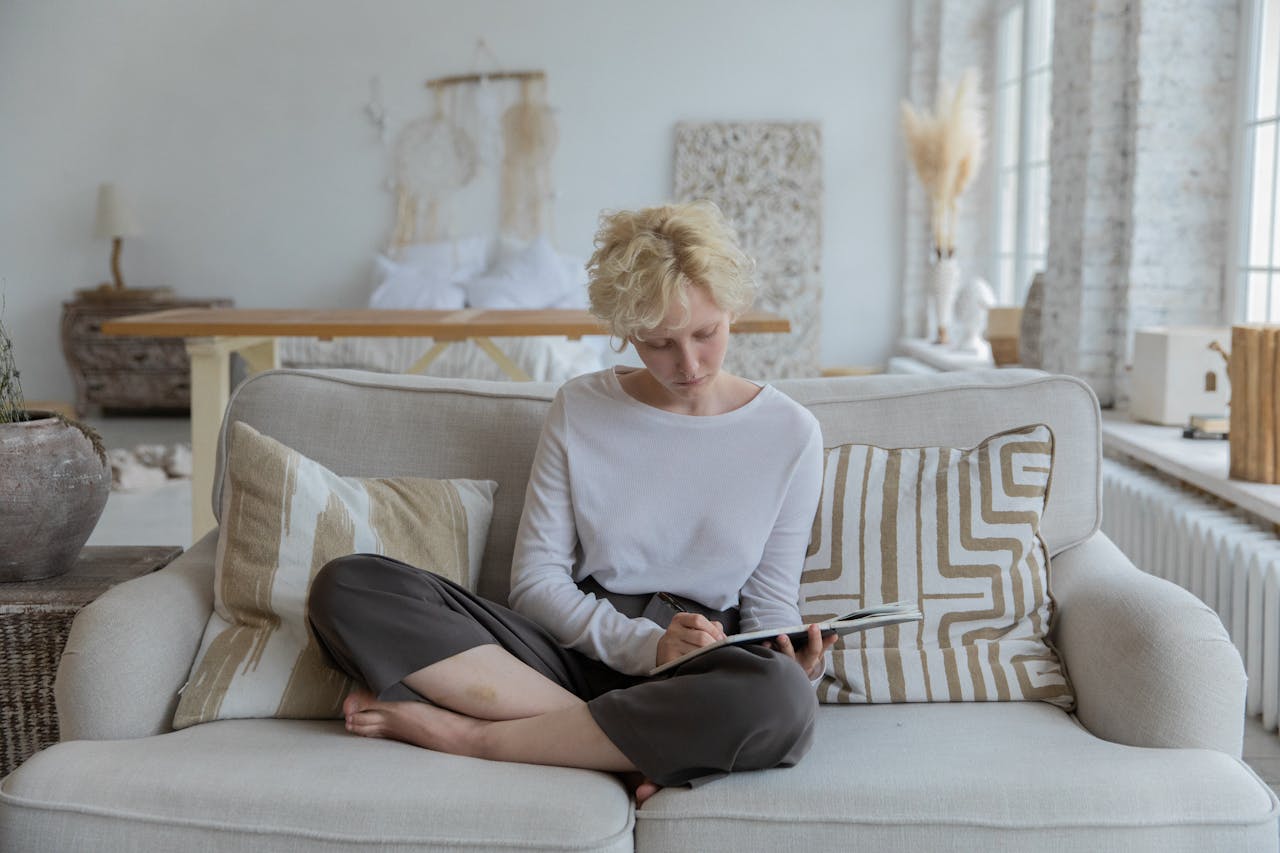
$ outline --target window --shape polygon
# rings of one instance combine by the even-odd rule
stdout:
[[[1280,322],[1280,212],[1277,205],[1280,134],[1280,0],[1245,0],[1243,5],[1246,40],[1243,103],[1244,121],[1241,136],[1241,177],[1237,208],[1240,217],[1237,232],[1238,251],[1234,287],[1237,300],[1236,317],[1243,317],[1246,322]]]
[[[1002,304],[1021,304],[1033,273],[1044,268],[1048,245],[1048,215],[1050,107],[1052,67],[1053,0],[1014,0],[999,14],[997,38],[997,77],[994,90],[995,118],[994,173],[997,180],[994,271],[996,296]]]

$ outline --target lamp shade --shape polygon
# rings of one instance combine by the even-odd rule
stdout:
[[[136,221],[114,183],[102,183],[99,188],[95,234],[96,238],[107,239],[139,236],[141,232]]]

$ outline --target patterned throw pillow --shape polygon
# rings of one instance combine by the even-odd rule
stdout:
[[[1046,425],[1033,425],[994,435],[969,451],[938,447],[891,449],[849,444],[826,450],[823,493],[801,581],[801,610],[806,622],[826,619],[872,604],[897,601],[914,602],[925,615],[922,622],[848,634],[829,654],[826,673],[818,689],[820,701],[838,703],[1041,700],[1069,708],[1075,701],[1063,668],[1047,637],[1054,606],[1050,592],[1048,553],[1039,532],[1053,465],[1053,435]]]
[[[429,570],[474,590],[490,522],[496,482],[401,477],[369,479],[345,478],[238,421],[230,425],[226,482],[215,569],[215,602],[189,680],[182,692],[173,725],[177,729],[217,719],[265,717],[323,719],[340,717],[341,702],[351,687],[348,677],[330,666],[307,626],[305,604],[312,577],[330,560],[350,553],[380,553]]]

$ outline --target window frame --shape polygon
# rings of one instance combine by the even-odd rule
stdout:
[[[1237,87],[1236,119],[1233,130],[1232,195],[1228,234],[1229,249],[1224,278],[1222,313],[1228,323],[1280,321],[1280,299],[1273,302],[1272,296],[1280,285],[1280,240],[1275,235],[1280,209],[1280,68],[1277,72],[1276,115],[1258,121],[1254,115],[1261,75],[1261,47],[1264,4],[1269,0],[1241,0],[1238,54],[1242,59],[1238,66],[1240,78]],[[1259,267],[1250,264],[1250,238],[1253,222],[1253,179],[1255,168],[1254,129],[1266,123],[1274,127],[1272,157],[1273,166],[1270,220],[1273,234],[1269,248],[1267,265]],[[1268,284],[1262,317],[1249,317],[1249,276],[1258,272],[1268,273]],[[1276,14],[1280,16],[1280,2],[1273,0]]]
[[[1046,134],[1051,129],[1052,115],[1053,33],[1051,25],[1043,64],[1030,67],[1034,39],[1044,10],[1055,16],[1054,0],[1003,0],[995,10],[996,71],[992,89],[995,104],[992,141],[991,174],[993,206],[993,236],[990,261],[997,300],[1001,304],[1021,304],[1029,287],[1033,258],[1047,262],[1048,237],[1039,254],[1031,254],[1031,171],[1042,167],[1046,172],[1043,203],[1046,221],[1048,214],[1048,174],[1050,159],[1046,149],[1044,161],[1031,162],[1033,118],[1031,110],[1035,77],[1048,76],[1048,89],[1043,115]],[[1018,116],[1015,160],[1011,163],[1001,161],[1002,146],[1010,118],[1004,109],[1004,89],[1010,85],[1017,85]],[[1018,7],[1021,11],[1020,53],[1015,68],[1002,40],[1006,18]],[[1006,251],[1003,240],[1008,221],[1001,182],[1012,166],[1014,177],[1014,244],[1011,252]],[[1012,281],[1005,280],[1004,267],[1009,260],[1013,261]]]

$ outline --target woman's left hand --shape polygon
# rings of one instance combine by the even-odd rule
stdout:
[[[823,638],[818,624],[813,624],[808,627],[808,641],[803,648],[797,651],[786,634],[781,634],[776,639],[765,643],[769,647],[775,649],[796,661],[804,669],[806,676],[812,680],[819,672],[822,666],[823,655],[835,644],[839,637],[835,635]]]

